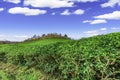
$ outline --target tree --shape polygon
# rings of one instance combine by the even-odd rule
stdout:
[[[42,35],[41,37],[45,37],[47,35],[43,34]]]
[[[31,38],[33,39],[37,38],[37,35],[35,35]]]
[[[68,38],[67,34],[65,34],[64,37],[67,38]]]

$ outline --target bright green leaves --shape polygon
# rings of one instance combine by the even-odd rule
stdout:
[[[59,80],[97,80],[120,79],[119,75],[120,69],[120,33],[114,33],[112,34],[104,35],[87,38],[86,38],[79,40],[60,40],[52,40],[54,39],[37,42],[34,41],[30,43],[30,42],[23,43],[19,44],[9,45],[1,45],[0,48],[0,59],[7,58],[5,59],[8,63],[12,63],[17,64],[24,66],[27,66],[28,69],[33,68],[42,71],[49,76],[57,78]],[[33,79],[34,80],[34,76],[30,75],[31,76],[29,76],[31,80]]]

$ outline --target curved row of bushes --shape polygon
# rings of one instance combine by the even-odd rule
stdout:
[[[14,46],[12,53],[9,53],[9,51],[4,52],[0,51],[0,60],[2,60],[4,62],[10,63],[18,65],[26,66],[29,68],[33,67],[44,72],[45,73],[50,75],[54,77],[59,80],[107,80],[120,79],[120,37],[120,33],[114,33],[112,34],[104,35],[88,38],[80,39],[82,40],[63,42],[58,42],[54,44],[52,44],[41,46],[29,46],[19,47]],[[14,54],[14,49],[21,49],[21,51],[23,47],[23,49],[25,48],[29,49],[31,53],[30,54],[27,52],[26,51],[22,51],[18,53],[16,55],[16,51]]]

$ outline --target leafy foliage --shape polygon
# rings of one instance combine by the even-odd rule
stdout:
[[[49,39],[38,42],[35,41],[30,43],[31,42],[26,42],[17,44],[5,45],[0,45],[0,56],[3,57],[4,55],[4,60],[1,61],[5,62],[10,63],[17,65],[25,66],[28,68],[26,69],[34,68],[38,70],[42,71],[46,74],[59,80],[109,80],[120,79],[120,34],[119,32],[117,33],[113,33],[106,35],[102,35],[88,38],[84,38],[79,40],[57,39]]]

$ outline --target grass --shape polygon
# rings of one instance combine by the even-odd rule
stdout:
[[[21,79],[26,78],[26,80],[39,80],[38,78],[39,78],[38,74],[39,74],[45,77],[41,79],[40,80],[55,80],[53,79],[60,80],[119,80],[120,78],[120,32],[117,33],[113,33],[105,35],[101,35],[93,37],[80,39],[80,40],[60,39],[56,39],[52,38],[50,39],[46,39],[28,42],[21,43],[15,44],[10,44],[0,45],[0,59],[2,63],[18,66],[21,66],[17,70],[22,71],[21,68],[22,66],[23,70],[24,68],[28,70],[28,74],[30,70],[30,75],[26,74],[27,71],[25,69],[25,75],[24,73],[16,72],[19,73],[13,77],[16,77],[16,80],[22,77],[23,78]],[[5,77],[6,73],[2,68],[1,73],[3,77],[4,75]],[[8,68],[9,71],[13,69],[9,68]],[[32,73],[31,71],[32,69]],[[46,76],[47,74],[47,78]]]

